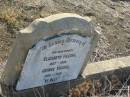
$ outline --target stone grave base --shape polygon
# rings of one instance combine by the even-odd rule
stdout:
[[[87,78],[78,77],[77,79],[69,81],[59,83],[45,86],[46,87],[42,87],[31,89],[26,90],[22,91],[15,91],[13,87],[4,85],[5,84],[1,84],[1,93],[3,96],[4,97],[59,97],[63,95],[65,96],[70,92],[68,91],[73,89],[71,88],[75,88],[84,85],[84,84],[87,80],[91,80],[93,81],[101,79],[104,77],[105,78],[107,77],[108,79],[112,77],[114,75],[116,75],[120,81],[129,85],[130,83],[129,75],[130,73],[130,63],[129,65],[130,56],[127,57],[119,58],[99,62],[88,64],[85,69],[84,74],[86,77]],[[94,70],[97,68],[97,67],[101,69]],[[91,69],[91,73],[90,71]]]

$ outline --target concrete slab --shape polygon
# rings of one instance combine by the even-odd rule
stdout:
[[[116,70],[119,69],[121,69],[130,67],[130,56],[126,56],[128,57],[117,58],[109,60],[97,62],[95,63],[91,63],[87,65],[83,73],[82,72],[83,77],[91,76],[92,75],[96,74],[103,73]]]

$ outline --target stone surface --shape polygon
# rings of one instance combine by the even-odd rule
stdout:
[[[91,38],[89,37],[85,37],[78,35],[74,34],[70,34],[66,33],[67,34],[63,34],[47,38],[44,38],[34,45],[33,48],[29,49],[25,63],[23,67],[21,75],[16,87],[16,90],[21,90],[36,87],[51,84],[65,81],[75,79],[77,78],[84,63],[86,59],[85,59],[89,52],[91,48],[90,48],[92,44],[91,43]]]
[[[117,58],[109,60],[99,62],[93,63],[88,64],[85,69],[83,73],[81,74],[85,77],[90,76],[98,74],[101,74],[102,72],[102,74],[106,72],[110,72],[120,69],[126,68],[130,68],[130,56],[126,56],[128,57]]]
[[[82,72],[85,66],[86,66],[86,62],[88,61],[89,56],[93,50],[96,44],[98,37],[97,31],[96,33],[94,30],[94,29],[91,24],[90,20],[87,19],[89,18],[84,18],[78,15],[69,13],[64,13],[62,14],[58,14],[50,16],[46,18],[44,18],[36,19],[33,23],[23,30],[21,30],[19,34],[17,36],[16,43],[15,41],[14,47],[7,62],[5,69],[2,76],[2,83],[3,83],[10,86],[10,85],[12,86],[16,85],[18,78],[19,80],[20,73],[22,69],[29,49],[41,39],[44,37],[52,36],[55,35],[67,32],[81,32],[79,33],[88,37],[91,37],[92,40],[91,43],[92,44],[90,48],[91,48],[87,56],[83,66],[82,67],[80,72]]]

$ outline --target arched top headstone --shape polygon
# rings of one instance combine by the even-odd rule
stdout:
[[[37,19],[33,22],[26,28],[22,30],[21,30],[16,39],[12,53],[11,53],[7,62],[6,67],[3,74],[2,82],[7,85],[11,85],[16,86],[16,90],[21,90],[40,86],[69,80],[74,79],[76,79],[80,73],[82,73],[85,67],[89,57],[95,46],[97,42],[98,36],[97,32],[94,29],[89,18],[85,18],[75,14],[69,13],[61,13],[63,14],[58,14],[54,15],[44,18]]]
[[[91,25],[90,22],[91,20],[90,19],[86,17],[86,18],[80,16],[76,14],[68,13],[64,13],[60,14],[52,15],[51,16],[44,18],[37,19],[33,22],[26,28],[25,29],[20,31],[22,33],[36,33],[38,34],[40,32],[44,32],[45,35],[45,32],[52,32],[48,34],[56,34],[61,32],[61,33],[65,31],[76,30],[82,30],[82,32],[87,31],[88,31],[88,33],[86,32],[84,33],[90,34],[90,32],[90,31],[93,32],[90,30],[94,30]],[[95,34],[93,33],[91,33],[91,34]]]

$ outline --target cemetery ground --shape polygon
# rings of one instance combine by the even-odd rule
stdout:
[[[100,39],[96,48],[89,62],[95,62],[110,59],[122,57],[127,56],[130,54],[130,1],[128,0],[0,0],[0,58],[1,70],[3,67],[2,63],[3,64],[7,59],[13,43],[16,37],[16,34],[19,33],[18,31],[24,28],[29,25],[32,21],[38,18],[43,18],[45,17],[53,14],[67,12],[76,13],[82,16],[87,16],[91,18],[96,29],[97,30],[101,33],[100,38]],[[92,96],[96,95],[100,97],[101,96],[120,95],[118,94],[124,95],[122,94],[127,95],[127,91],[126,91],[128,87],[123,87],[123,85],[127,83],[128,85],[130,84],[129,80],[129,76],[124,77],[125,73],[123,70],[122,72],[116,73],[115,73],[101,77],[95,78],[97,79],[92,78],[88,79],[81,84],[76,86],[74,89],[70,89],[69,93],[70,97],[83,97],[83,95],[87,93],[88,96]],[[86,88],[83,87],[85,86]]]

